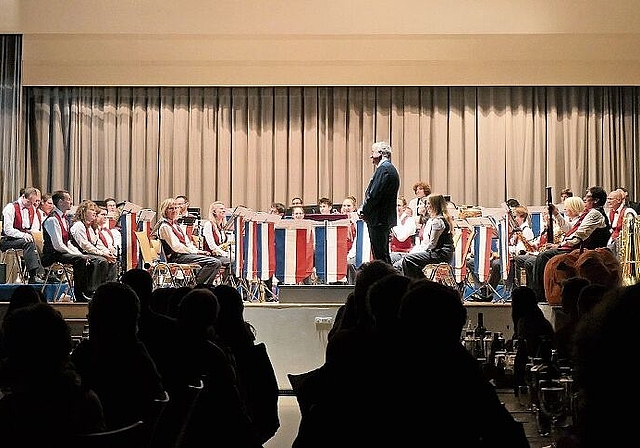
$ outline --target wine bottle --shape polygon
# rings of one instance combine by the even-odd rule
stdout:
[[[483,340],[486,332],[486,328],[484,326],[484,322],[483,313],[479,311],[477,323],[474,329],[474,355],[477,359],[485,357],[484,354]]]
[[[486,331],[486,329],[484,325],[484,317],[482,312],[479,312],[478,315],[477,323],[474,329],[474,336],[482,340],[484,338]]]

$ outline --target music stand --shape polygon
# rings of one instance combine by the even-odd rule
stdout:
[[[122,207],[121,213],[137,213],[141,211],[142,210],[142,206],[133,203],[128,201],[125,201],[124,205]]]
[[[466,218],[468,224],[474,227],[486,228],[490,230],[492,237],[498,237],[498,230],[493,216],[482,216],[480,217],[470,217]],[[488,283],[489,276],[483,281],[478,277],[477,280],[480,286],[475,288],[469,293],[464,295],[463,300],[465,300],[472,295],[480,291],[481,288],[488,287],[492,293],[499,297],[500,302],[505,300],[503,298],[493,286]],[[480,261],[477,253],[474,253],[474,273],[478,275]],[[489,262],[489,275],[491,271],[491,262]],[[504,213],[503,209],[498,209],[503,215]],[[489,250],[488,258],[491,259],[491,254]]]
[[[152,221],[155,217],[156,216],[156,212],[150,209],[141,209],[137,215],[137,220],[138,222],[145,221],[143,222],[148,222]]]

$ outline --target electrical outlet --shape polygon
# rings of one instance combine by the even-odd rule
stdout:
[[[315,317],[314,321],[316,326],[317,331],[318,330],[327,330],[331,328],[332,327],[333,319],[332,317]]]

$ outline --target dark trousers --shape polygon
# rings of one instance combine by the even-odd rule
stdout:
[[[76,301],[83,301],[85,295],[89,295],[92,293],[89,289],[89,271],[88,264],[90,260],[87,256],[81,255],[76,255],[54,251],[51,253],[43,253],[43,262],[44,266],[49,266],[54,263],[57,262],[65,264],[71,264],[73,267],[73,275],[74,293]]]
[[[204,255],[194,254],[173,253],[169,261],[173,263],[187,264],[194,263],[200,265],[201,269],[197,274],[196,281],[199,284],[212,284],[223,263],[218,258]]]
[[[24,252],[22,258],[28,272],[31,274],[42,271],[42,265],[34,241],[29,242],[22,238],[16,238],[3,236],[0,245],[0,250],[5,251],[9,249],[20,249]]]
[[[372,252],[374,259],[384,261],[391,264],[389,248],[389,239],[391,227],[385,224],[380,224],[374,225],[368,227],[369,236]]]

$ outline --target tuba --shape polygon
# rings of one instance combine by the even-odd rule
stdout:
[[[636,214],[628,211],[624,216],[622,228],[619,235],[617,243],[618,251],[618,258],[620,262],[622,274],[622,282],[624,286],[634,285],[640,281],[640,272],[638,265],[640,258],[640,220]]]

